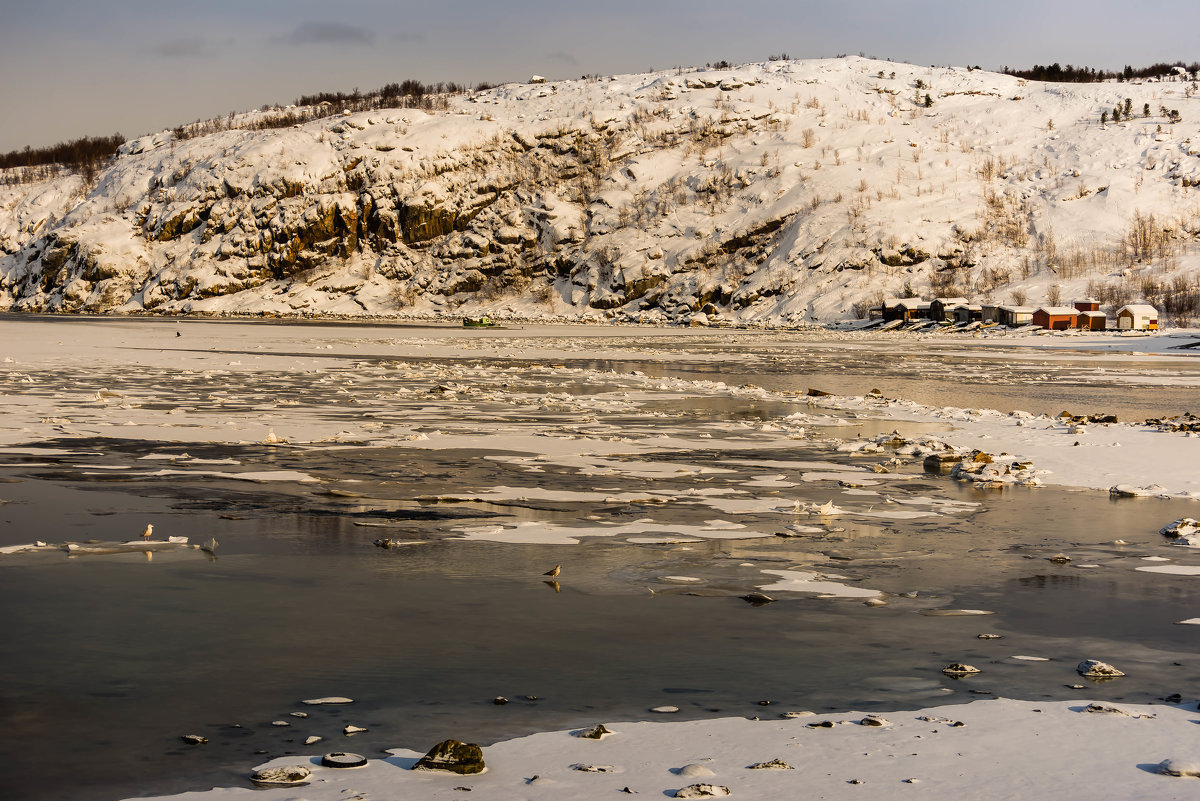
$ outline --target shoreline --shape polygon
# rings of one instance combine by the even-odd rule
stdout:
[[[1134,705],[1080,701],[1039,702],[997,698],[899,712],[802,714],[790,719],[723,718],[681,722],[602,722],[613,734],[598,741],[580,736],[588,729],[543,732],[484,747],[485,772],[474,775],[412,770],[421,752],[400,748],[388,749],[388,758],[365,754],[369,764],[354,771],[321,766],[321,754],[275,758],[255,768],[301,765],[312,772],[305,786],[263,789],[228,787],[153,798],[180,801],[220,801],[252,797],[270,801],[300,798],[316,801],[402,797],[426,800],[461,797],[465,791],[480,790],[490,799],[583,799],[618,793],[673,797],[707,797],[678,794],[691,785],[711,785],[711,795],[747,798],[790,798],[802,793],[835,801],[885,793],[889,798],[910,790],[935,801],[1051,796],[1089,799],[1182,798],[1196,790],[1196,777],[1167,775],[1165,769],[1200,771],[1193,740],[1197,703]]]

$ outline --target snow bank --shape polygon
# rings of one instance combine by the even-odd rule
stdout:
[[[302,765],[312,771],[307,786],[270,789],[226,788],[169,796],[176,801],[230,801],[234,799],[336,801],[348,798],[404,798],[419,801],[459,798],[469,789],[496,801],[591,799],[626,793],[668,798],[698,781],[729,789],[731,797],[747,799],[816,797],[827,799],[897,798],[914,792],[931,801],[987,801],[998,798],[1086,798],[1092,801],[1191,797],[1198,790],[1187,769],[1170,776],[1162,767],[1194,765],[1195,702],[1182,706],[1106,706],[1099,715],[1085,702],[1031,702],[997,699],[916,711],[868,715],[854,712],[755,720],[737,718],[669,723],[604,723],[615,734],[596,741],[569,731],[540,733],[483,748],[487,772],[470,776],[411,769],[423,752],[397,748],[355,770],[323,767],[320,755],[280,757],[265,766]]]

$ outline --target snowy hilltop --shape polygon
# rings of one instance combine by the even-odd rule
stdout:
[[[397,108],[330,116],[280,128],[258,129],[272,109],[242,115],[222,131],[182,137],[170,131],[130,141],[93,179],[72,175],[0,188],[0,310],[136,313],[437,316],[755,324],[823,323],[859,317],[887,296],[960,296],[982,301],[1041,304],[1094,295],[1111,314],[1121,303],[1149,299],[1180,324],[1200,315],[1195,243],[1200,226],[1200,100],[1190,79],[1072,84],[1040,83],[974,69],[922,67],[851,57],[519,84],[445,97],[436,110]]]

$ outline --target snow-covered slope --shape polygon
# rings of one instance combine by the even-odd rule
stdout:
[[[726,70],[687,70],[515,86],[450,98],[447,110],[394,109],[329,118],[275,131],[228,130],[179,141],[168,132],[131,141],[91,187],[76,176],[0,189],[0,306],[17,310],[384,315],[472,314],[781,323],[852,318],[885,295],[961,295],[981,301],[1038,303],[1097,293],[1108,305],[1193,286],[1200,261],[1189,246],[1200,229],[1200,103],[1187,81],[1074,85],[1034,83],[978,70],[921,67],[857,58],[757,63]],[[1127,105],[1133,114],[1114,125],[1112,109]]]

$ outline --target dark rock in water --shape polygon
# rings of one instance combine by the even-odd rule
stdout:
[[[1072,561],[1070,557],[1060,553],[1047,559],[1056,564],[1066,564]]]
[[[959,677],[981,673],[981,671],[973,666],[960,663],[952,663],[941,670],[945,674],[954,677]]]
[[[208,743],[208,738],[194,734],[188,734],[181,737],[182,740],[186,743],[195,745],[206,744]]]
[[[1159,529],[1160,534],[1169,538],[1178,540],[1182,543],[1192,545],[1200,545],[1200,522],[1193,518],[1183,517]]]
[[[960,462],[962,457],[951,451],[947,451],[928,455],[923,459],[923,468],[925,472],[934,473],[948,472],[952,467]]]
[[[495,705],[503,705],[509,703],[509,699],[503,696],[498,696],[492,700]]]
[[[833,395],[833,393],[813,388],[809,388],[807,391],[807,396],[812,397],[828,397]]]
[[[481,747],[476,744],[451,739],[442,742],[435,746],[415,764],[413,770],[431,770],[444,771],[464,775],[482,773],[485,768]]]
[[[288,765],[261,769],[253,773],[250,778],[252,782],[262,785],[295,785],[305,783],[311,774],[310,769],[302,765]]]
[[[1100,679],[1113,678],[1125,676],[1125,674],[1109,664],[1102,661],[1092,659],[1088,659],[1081,662],[1077,667],[1077,672],[1082,675],[1089,678]]]
[[[761,606],[775,601],[775,599],[764,593],[756,591],[738,597],[754,606]]]
[[[321,765],[332,768],[353,768],[365,766],[368,762],[367,758],[358,754],[339,752],[334,752],[323,755]]]

